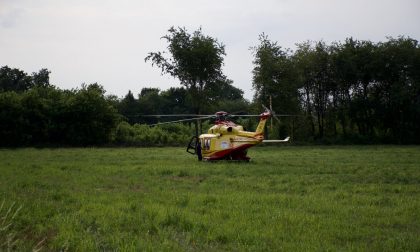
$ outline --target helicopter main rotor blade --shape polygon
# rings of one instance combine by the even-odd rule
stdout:
[[[258,114],[257,116],[257,114],[241,115],[234,115],[228,114],[228,116],[233,117],[259,117],[262,115]],[[285,114],[274,114],[278,117],[294,117],[299,115]]]
[[[228,116],[233,117],[258,117],[261,115],[253,114],[238,115],[234,114],[228,114]]]
[[[261,104],[263,108],[267,111],[271,112],[271,110],[267,108],[264,104]]]
[[[189,114],[139,114],[135,115],[129,115],[127,116],[136,117],[153,117],[157,118],[162,117],[204,117],[215,116],[213,115],[207,115]]]
[[[274,112],[272,110],[272,114],[275,119],[280,123],[280,120]]]
[[[173,123],[184,122],[199,120],[208,119],[215,117],[213,116],[209,116],[205,117],[200,117],[185,119],[171,121],[158,123],[154,124],[150,124],[149,126],[155,126],[160,125]]]

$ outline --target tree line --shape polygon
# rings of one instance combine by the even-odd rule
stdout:
[[[184,145],[194,133],[194,126],[187,124],[164,125],[157,127],[150,127],[146,125],[159,122],[157,118],[143,116],[150,114],[187,114],[196,112],[190,105],[192,99],[185,87],[174,87],[162,91],[157,88],[143,88],[136,98],[130,90],[122,99],[112,95],[105,95],[105,89],[97,83],[89,84],[82,84],[80,88],[68,90],[63,90],[49,83],[49,71],[45,68],[36,73],[28,74],[20,70],[5,66],[0,68],[0,146],[12,147],[23,146],[98,146],[106,144],[144,146]],[[206,90],[206,95],[209,100],[202,107],[203,113],[212,113],[219,110],[227,110],[234,107],[237,111],[247,111],[249,104],[243,97],[243,91],[235,87],[229,82],[218,83],[216,91],[213,86]],[[207,122],[203,127],[209,127]],[[44,78],[39,78],[41,73]]]
[[[130,91],[122,98],[106,94],[104,88],[96,83],[69,90],[60,89],[50,83],[48,68],[31,74],[6,66],[0,67],[0,146],[32,146],[37,145],[82,146],[111,144],[144,146],[157,145],[184,145],[192,134],[206,131],[207,126],[190,123],[150,127],[143,125],[161,122],[162,118],[144,117],[148,114],[211,114],[220,110],[236,113],[261,113],[263,104],[268,106],[271,99],[273,108],[280,120],[274,120],[267,131],[270,138],[292,136],[294,142],[315,143],[420,143],[420,48],[417,41],[408,37],[389,38],[384,42],[361,41],[349,38],[342,42],[326,43],[322,41],[299,43],[294,51],[283,48],[263,34],[259,38],[259,44],[251,48],[254,57],[253,86],[255,92],[252,102],[243,98],[243,91],[235,86],[222,72],[225,53],[223,44],[211,37],[204,35],[200,29],[191,34],[184,28],[170,28],[165,38],[168,43],[167,51],[150,53],[144,60],[161,69],[162,74],[168,74],[180,80],[181,86],[162,90],[158,88],[143,88],[139,94],[134,94]],[[241,124],[253,130],[256,119],[239,119]]]
[[[49,84],[49,71],[43,68],[40,72],[29,75],[20,70],[4,66],[0,70],[0,146],[28,146],[49,144],[54,145],[98,145],[108,143],[121,117],[116,109],[104,95],[106,90],[96,83],[88,85],[83,84],[80,89],[62,90]],[[37,78],[41,73],[43,78]]]
[[[276,42],[270,40],[263,33],[259,38],[260,44],[252,49],[254,54],[253,84],[255,91],[254,102],[261,103],[272,97],[274,110],[281,113],[292,113],[299,116],[294,119],[298,124],[295,138],[313,141],[343,143],[420,143],[420,49],[418,41],[407,37],[391,38],[384,42],[373,42],[349,38],[342,42],[326,43],[322,41],[299,43],[295,51],[284,49]],[[290,118],[282,124],[290,131]]]

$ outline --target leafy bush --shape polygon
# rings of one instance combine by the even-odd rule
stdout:
[[[159,126],[150,126],[142,124],[137,124],[131,125],[126,122],[120,122],[116,129],[116,134],[114,143],[119,145],[136,146],[185,146],[193,134],[194,130],[193,128],[185,125],[179,124],[171,124]]]
[[[120,120],[120,116],[110,102],[104,95],[105,92],[102,87],[97,84],[83,85],[80,90],[61,90],[54,87],[35,87],[20,93],[13,91],[0,93],[0,146],[12,146],[54,144],[77,145],[95,145],[107,143],[111,141],[118,121]]]

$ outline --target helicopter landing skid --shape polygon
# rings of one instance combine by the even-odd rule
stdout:
[[[241,151],[236,151],[232,152],[229,156],[230,156],[230,160],[240,161],[244,161],[249,162],[250,158],[250,157],[247,156],[247,151],[245,150],[239,150]]]
[[[225,157],[227,158],[219,159],[209,159],[203,158],[203,161],[210,162],[217,162],[221,161],[226,162],[250,162],[250,158],[246,159],[234,159],[231,157]]]

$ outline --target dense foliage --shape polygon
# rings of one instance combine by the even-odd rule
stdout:
[[[8,86],[7,92],[0,92],[0,146],[42,145],[95,145],[107,143],[111,141],[120,116],[108,99],[104,95],[105,91],[99,84],[83,85],[80,89],[70,90],[61,90],[49,84],[48,79],[48,70],[46,81],[41,85],[21,85],[19,80],[13,82],[3,76],[11,76],[4,72],[16,72],[23,73],[22,79],[32,79],[20,70],[3,67],[1,71],[2,81],[0,85],[6,88],[8,82],[14,84]]]
[[[137,124],[131,125],[124,121],[117,126],[116,132],[115,143],[126,146],[143,146],[145,147],[153,145],[154,146],[184,146],[190,140],[191,136],[192,128],[186,125],[180,124],[167,124],[160,127],[151,127],[147,125],[141,124]]]
[[[269,138],[280,138],[290,135],[295,142],[348,143],[420,143],[420,46],[416,40],[404,37],[390,38],[384,42],[359,41],[352,38],[328,45],[324,42],[307,42],[298,44],[296,51],[284,49],[264,35],[260,35],[260,44],[252,48],[254,53],[253,86],[256,91],[252,104],[243,98],[243,91],[233,86],[232,82],[223,76],[219,68],[223,62],[224,48],[215,39],[203,35],[200,30],[190,35],[183,29],[171,29],[169,35],[165,37],[170,43],[169,49],[173,55],[173,59],[160,58],[161,53],[151,53],[148,58],[161,67],[163,71],[178,77],[184,85],[163,90],[156,88],[143,88],[137,96],[129,91],[125,97],[106,96],[103,87],[97,84],[83,85],[79,89],[62,90],[50,84],[48,68],[31,74],[5,66],[0,68],[0,146],[57,145],[78,146],[110,144],[144,146],[159,145],[184,145],[195,131],[191,123],[151,128],[145,125],[169,120],[164,118],[144,117],[148,114],[189,114],[197,112],[197,102],[193,99],[199,97],[199,113],[212,114],[217,111],[260,113],[262,109],[261,104],[268,105],[271,97],[273,108],[280,117],[280,122],[275,121],[269,131]],[[214,72],[201,76],[195,68],[187,64],[189,58],[201,57],[206,48],[214,53]],[[238,122],[250,130],[255,127],[256,119],[242,119]],[[203,93],[195,97],[196,88]],[[282,117],[282,113],[295,115]],[[205,131],[208,125],[204,125],[201,131]]]
[[[188,91],[182,87],[177,88],[173,87],[163,91],[156,88],[143,88],[136,99],[130,90],[123,99],[115,103],[118,110],[126,119],[131,124],[137,123],[152,124],[162,120],[162,118],[158,119],[153,117],[145,117],[142,115],[175,114],[195,114],[194,109],[190,104]],[[210,102],[201,108],[204,114],[212,114],[216,111],[249,111],[249,102],[243,98],[243,91],[225,82],[225,83],[218,85],[218,89],[210,90],[205,98]],[[181,118],[170,118],[173,119],[183,119]]]
[[[1,77],[0,86],[4,87],[0,93],[0,146],[44,146],[48,145],[81,146],[112,144],[131,146],[162,146],[167,145],[184,146],[193,135],[194,129],[191,125],[176,124],[157,127],[151,127],[144,125],[158,122],[157,118],[142,116],[148,114],[194,113],[188,101],[189,97],[186,88],[171,88],[164,91],[154,88],[143,88],[136,99],[130,90],[123,99],[119,99],[114,96],[105,96],[105,90],[99,84],[82,85],[81,89],[67,90],[62,90],[49,84],[49,70],[43,69],[39,73],[46,73],[44,81],[35,81],[36,73],[29,75],[19,69],[12,69],[6,66],[0,69]],[[212,113],[219,110],[229,110],[234,108],[238,111],[247,111],[249,104],[243,97],[243,91],[231,85],[231,81],[218,84],[219,89],[209,87],[208,98],[211,102],[202,108],[205,113]],[[209,128],[208,124],[204,123],[203,128]]]
[[[254,48],[255,62],[254,74],[255,102],[260,103],[266,102],[272,96],[274,110],[283,113],[294,113],[300,116],[292,119],[285,119],[283,125],[289,127],[289,133],[294,122],[299,124],[292,127],[296,130],[296,140],[308,139],[357,142],[412,143],[420,143],[420,47],[417,41],[409,38],[401,37],[397,39],[390,38],[385,42],[374,43],[369,41],[359,41],[351,38],[342,43],[335,43],[328,45],[324,42],[307,42],[299,44],[295,52],[282,48],[262,34],[260,38],[260,45]]]

